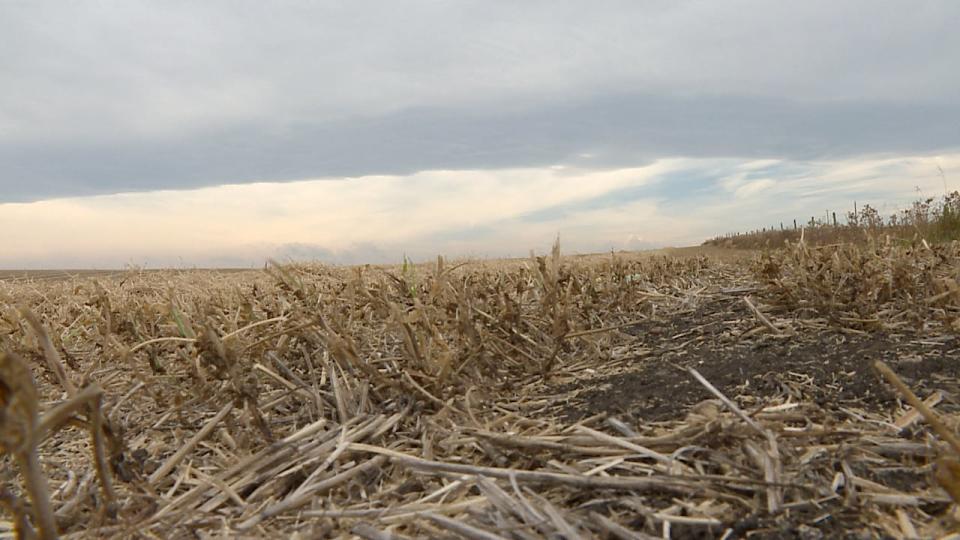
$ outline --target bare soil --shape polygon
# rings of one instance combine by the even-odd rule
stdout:
[[[814,405],[816,418],[839,418],[888,417],[909,408],[872,367],[875,360],[884,360],[921,398],[940,390],[944,398],[937,408],[940,414],[955,415],[960,409],[960,340],[955,335],[932,338],[885,332],[854,333],[829,327],[784,338],[761,332],[749,335],[756,321],[739,294],[708,297],[696,308],[651,319],[621,331],[634,337],[641,352],[610,369],[587,369],[574,380],[551,385],[555,413],[564,423],[599,417],[612,417],[631,425],[671,425],[690,417],[691,411],[715,397],[687,371],[692,367],[753,417],[771,403],[804,403]],[[716,538],[732,532],[731,538],[777,539],[782,538],[874,538],[871,533],[851,527],[863,510],[838,499],[816,507],[800,508],[774,516],[757,513],[721,527],[674,527],[671,532],[675,538]],[[873,466],[860,462],[850,466],[856,476],[903,493],[917,492],[934,483],[928,466]],[[836,429],[821,443],[853,444],[862,434]],[[943,501],[924,503],[920,509],[931,515],[943,514],[950,506]],[[804,423],[809,412],[781,416],[781,421]],[[920,437],[926,428],[914,425],[909,432]]]
[[[685,369],[692,366],[729,397],[742,396],[752,403],[760,399],[786,395],[797,401],[807,401],[838,409],[867,407],[875,412],[888,411],[899,406],[898,397],[871,367],[875,360],[884,360],[922,397],[940,389],[948,396],[956,395],[960,378],[960,341],[956,336],[934,339],[923,339],[910,335],[875,332],[861,335],[830,329],[783,338],[764,335],[743,339],[732,331],[752,318],[741,298],[732,296],[706,302],[695,310],[674,314],[663,320],[651,320],[623,330],[636,338],[647,350],[613,373],[600,373],[554,388],[564,402],[563,415],[569,419],[578,419],[601,413],[625,416],[639,422],[653,422],[683,418],[691,406],[712,396]],[[957,410],[956,402],[943,404],[943,410]]]

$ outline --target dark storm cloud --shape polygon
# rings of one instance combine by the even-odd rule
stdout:
[[[41,0],[0,5],[0,202],[145,190],[194,188],[219,184],[372,174],[404,174],[426,169],[529,167],[566,163],[584,167],[634,165],[668,156],[713,157],[831,158],[883,153],[930,152],[960,147],[960,72],[958,64],[960,3],[949,1],[811,1],[790,3],[748,1],[519,2],[294,2],[279,4],[240,1],[67,3]]]
[[[632,165],[663,157],[725,157],[797,159],[842,158],[860,154],[929,152],[960,147],[960,106],[949,104],[887,104],[853,103],[815,104],[773,99],[723,98],[670,98],[648,95],[618,95],[506,113],[501,110],[413,109],[389,116],[313,125],[292,125],[281,129],[267,125],[245,125],[175,140],[134,140],[118,143],[7,144],[0,146],[0,167],[6,180],[0,188],[0,200],[11,202],[70,195],[87,195],[125,191],[192,188],[236,182],[408,173],[430,169],[529,167],[562,163],[592,168]]]

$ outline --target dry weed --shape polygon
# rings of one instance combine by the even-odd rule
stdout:
[[[960,287],[956,284],[960,273],[960,243],[949,243],[931,246],[923,242],[906,245],[885,238],[871,240],[864,245],[842,244],[833,246],[813,247],[803,242],[761,255],[755,265],[755,272],[760,280],[766,282],[769,300],[783,308],[812,316],[823,317],[838,325],[858,329],[896,329],[908,327],[918,330],[939,330],[944,327],[960,331]]]

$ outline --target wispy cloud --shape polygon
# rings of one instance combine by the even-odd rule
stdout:
[[[734,193],[736,198],[744,198],[754,196],[775,185],[775,181],[769,178],[763,178],[765,179],[753,180],[748,182],[738,187]]]
[[[599,171],[556,167],[491,171],[428,171],[406,176],[373,176],[348,179],[222,186],[197,190],[136,193],[0,205],[0,230],[18,232],[6,235],[0,267],[71,267],[139,265],[158,266],[258,266],[268,257],[287,259],[318,259],[336,263],[397,262],[404,254],[421,260],[439,254],[454,256],[492,256],[525,255],[529,249],[546,250],[558,233],[566,251],[589,252],[697,243],[719,232],[771,225],[832,210],[842,214],[855,200],[891,211],[921,194],[934,195],[960,186],[960,154],[847,161],[749,161],[726,159],[662,159],[647,166]]]

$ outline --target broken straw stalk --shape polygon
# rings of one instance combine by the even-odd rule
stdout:
[[[124,436],[118,447],[100,442],[108,469],[117,470],[115,520],[91,497],[48,500],[66,533],[77,535],[166,535],[189,531],[259,536],[354,533],[366,538],[457,535],[492,537],[624,535],[637,537],[698,531],[721,535],[745,516],[786,516],[803,507],[846,519],[845,528],[895,535],[936,533],[938,524],[919,510],[943,503],[946,497],[934,486],[897,487],[856,473],[877,468],[901,468],[937,457],[924,434],[901,429],[882,411],[808,400],[819,388],[815,381],[791,383],[790,392],[757,395],[690,369],[677,375],[700,384],[712,399],[655,425],[613,410],[579,419],[564,416],[564,408],[607,376],[710,342],[710,328],[720,327],[742,343],[784,342],[777,335],[826,323],[861,332],[873,324],[896,324],[904,309],[952,309],[950,294],[920,306],[895,295],[884,313],[862,311],[857,303],[815,308],[839,315],[828,323],[802,318],[788,303],[821,296],[821,289],[801,290],[812,254],[781,254],[778,282],[768,285],[740,267],[699,259],[666,259],[625,255],[566,260],[557,253],[527,261],[364,269],[296,265],[272,268],[268,273],[146,273],[105,278],[99,288],[82,281],[1,284],[3,293],[30,307],[49,330],[45,339],[28,317],[5,311],[0,321],[13,352],[44,361],[28,366],[38,374],[37,414],[49,413],[52,444],[31,447],[38,463],[67,464],[78,473],[99,468],[72,430],[54,431],[62,421],[95,424],[99,398]],[[717,324],[700,320],[654,356],[650,328],[719,306]],[[921,300],[941,294],[935,281],[923,281]],[[52,482],[64,482],[63,494],[71,494],[56,467],[46,468]],[[25,521],[44,532],[42,515]],[[46,406],[66,393],[68,406]],[[829,285],[844,294],[848,280]],[[839,480],[833,463],[847,463]],[[739,297],[745,291],[763,303]],[[813,329],[792,339],[811,338]]]

